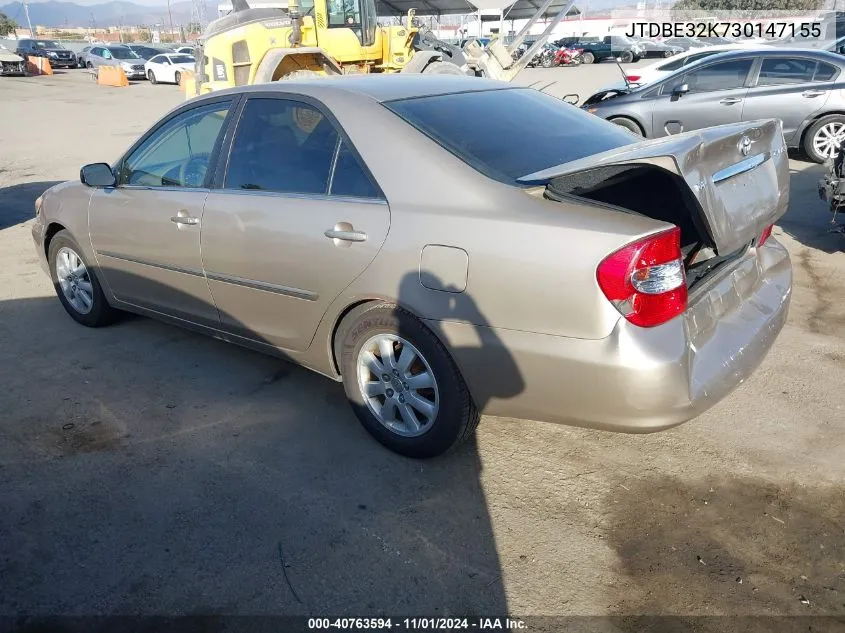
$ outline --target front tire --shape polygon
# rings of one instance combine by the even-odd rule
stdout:
[[[635,121],[626,117],[619,117],[615,118],[609,119],[609,121],[626,129],[640,137],[644,137],[644,133],[639,124]]]
[[[418,319],[403,309],[391,304],[378,303],[366,305],[350,314],[338,334],[342,342],[338,353],[345,392],[354,412],[365,429],[379,442],[396,453],[412,458],[429,458],[442,454],[471,435],[477,426],[480,416],[458,369],[440,340]]]
[[[583,63],[586,64],[591,64],[595,62],[595,57],[593,53],[588,51],[583,53],[581,57]]]
[[[668,58],[672,56],[674,52],[670,51],[666,51],[662,54],[664,58]]]
[[[149,69],[148,74],[148,79],[150,83],[154,85],[157,84],[157,80],[153,71]]]
[[[180,85],[181,81],[181,73],[177,70],[174,75],[174,80],[176,85]]]
[[[51,277],[58,298],[69,315],[80,324],[90,327],[100,327],[112,323],[118,315],[117,311],[108,304],[96,275],[94,271],[82,255],[82,251],[65,229],[57,233],[50,242],[48,255]]]
[[[804,137],[804,149],[809,158],[816,163],[822,163],[828,158],[832,156],[836,149],[835,140],[845,143],[845,116],[835,114],[821,118],[810,126]]]

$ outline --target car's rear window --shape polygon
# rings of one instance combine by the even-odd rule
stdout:
[[[407,99],[385,102],[385,106],[468,164],[493,179],[512,184],[521,176],[634,142],[632,134],[620,127],[589,114],[561,100],[535,90],[526,88],[460,93]]]

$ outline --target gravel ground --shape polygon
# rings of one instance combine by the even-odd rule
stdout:
[[[825,234],[830,217],[814,193],[820,167],[794,159],[790,210],[773,234],[791,250],[796,284],[789,322],[763,366],[730,397],[700,418],[671,431],[645,436],[627,436],[510,419],[483,419],[475,442],[444,458],[419,463],[392,455],[369,438],[349,411],[339,385],[280,361],[139,317],[96,332],[77,325],[65,314],[36,262],[29,231],[33,199],[51,183],[77,177],[80,164],[113,159],[154,120],[183,98],[176,87],[136,84],[127,89],[102,88],[77,71],[41,78],[0,80],[0,386],[0,579],[0,614],[487,614],[608,616],[665,615],[785,615],[840,616],[817,621],[813,630],[839,630],[845,620],[845,334],[845,239]],[[554,82],[553,94],[586,93],[619,76],[614,64],[524,72],[519,83]],[[750,630],[751,620],[699,620],[694,630]],[[612,626],[643,631],[643,621],[621,619]]]

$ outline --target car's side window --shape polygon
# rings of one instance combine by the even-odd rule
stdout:
[[[204,105],[179,114],[149,136],[121,164],[118,175],[118,186],[165,187],[200,187],[204,186],[211,156],[222,130],[231,102],[225,101]]]
[[[698,70],[693,71],[686,75],[682,82],[687,84],[690,92],[700,92],[719,91],[743,87],[753,63],[752,59],[741,59],[715,63]]]
[[[155,56],[149,60],[149,63],[154,63],[152,64],[160,63],[161,59],[161,57],[159,56]]]
[[[835,66],[821,62],[819,62],[818,67],[813,78],[813,81],[823,82],[832,80],[837,76],[838,70]]]
[[[762,63],[757,84],[759,86],[767,86],[811,82],[815,73],[817,62],[813,60],[794,58],[764,58]]]
[[[338,152],[330,188],[330,195],[366,198],[381,198],[381,192],[368,175],[353,152],[349,148],[346,142],[341,142]]]
[[[327,195],[331,169],[337,147],[339,136],[331,121],[315,108],[304,103],[286,99],[255,98],[248,100],[238,123],[231,149],[224,186],[229,189],[259,190],[286,193],[315,194]]]

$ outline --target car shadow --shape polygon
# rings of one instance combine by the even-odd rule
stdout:
[[[61,181],[41,181],[7,186],[0,188],[0,230],[22,223],[34,217],[34,208],[35,200],[46,190],[60,182]]]
[[[495,537],[482,484],[482,467],[474,438],[439,458],[421,461],[400,457],[375,442],[358,423],[338,383],[278,359],[145,318],[133,318],[94,331],[69,319],[55,297],[0,301],[0,351],[15,361],[14,369],[0,370],[7,388],[0,405],[0,467],[7,490],[0,522],[0,571],[4,579],[0,610],[3,614],[316,615],[410,615],[507,614],[507,602]],[[504,348],[491,349],[483,398],[511,397],[523,388],[518,369]],[[467,293],[460,294],[461,318],[481,329],[487,326],[482,310]],[[421,282],[416,271],[404,276],[396,300]],[[478,349],[462,350],[462,356],[484,356],[483,337]]]
[[[842,235],[829,233],[834,226],[831,222],[833,215],[824,201],[818,197],[817,184],[826,172],[825,166],[808,162],[803,169],[790,166],[790,200],[787,212],[777,223],[785,232],[801,243],[808,247],[830,253],[841,251],[845,246],[845,240]],[[841,215],[838,224],[845,220],[845,215]]]

